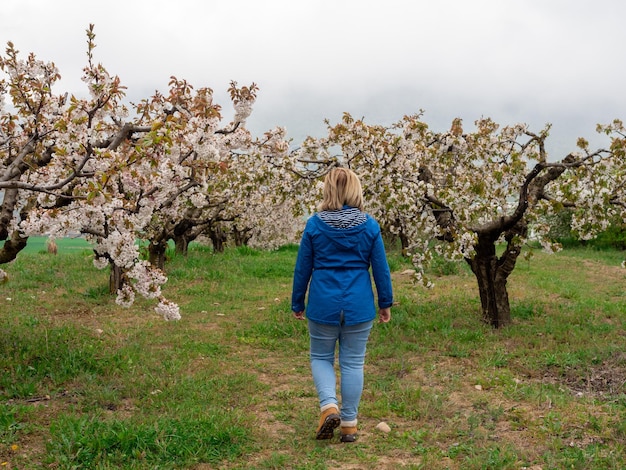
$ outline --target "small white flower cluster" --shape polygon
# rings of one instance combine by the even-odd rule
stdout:
[[[138,247],[135,243],[135,238],[133,232],[121,232],[115,229],[106,237],[100,239],[96,247],[96,253],[108,253],[115,265],[123,269],[130,269],[136,264],[139,257]]]
[[[124,284],[121,289],[118,290],[116,299],[116,303],[119,305],[127,308],[133,305],[135,298],[135,292],[130,284]]]
[[[475,253],[475,248],[477,241],[477,237],[475,232],[471,231],[465,231],[461,236],[458,241],[459,250],[459,254],[464,258],[472,258]]]
[[[174,303],[170,301],[165,299],[161,299],[159,303],[155,308],[155,313],[162,315],[165,320],[168,321],[178,320],[181,319],[180,311],[179,306]]]
[[[241,101],[234,105],[235,111],[234,122],[237,123],[241,122],[245,122],[247,118],[251,115],[254,102],[252,101]]]
[[[101,270],[104,269],[110,265],[109,261],[106,257],[102,256],[96,256],[98,255],[94,256],[93,263],[96,268]]]
[[[148,299],[157,298],[161,297],[161,290],[160,286],[167,282],[167,278],[161,270],[153,267],[146,261],[142,260],[143,261],[137,261],[134,265],[128,272],[128,276],[136,281],[134,284],[134,288],[139,294]]]

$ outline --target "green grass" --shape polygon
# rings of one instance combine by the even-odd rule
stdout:
[[[538,252],[528,261],[520,261],[508,283],[513,322],[509,327],[496,331],[482,323],[475,279],[464,264],[437,262],[430,273],[437,285],[430,291],[417,286],[403,272],[411,266],[395,252],[389,254],[397,303],[390,324],[375,324],[368,348],[365,387],[359,415],[360,438],[355,445],[313,439],[319,409],[309,367],[307,323],[294,320],[290,313],[291,277],[298,247],[290,246],[271,253],[241,247],[218,255],[196,244],[185,259],[168,250],[166,296],[179,303],[183,317],[179,322],[165,322],[153,312],[154,302],[139,299],[129,310],[118,307],[107,292],[108,272],[94,269],[90,249],[79,241],[58,240],[59,255],[47,254],[44,240],[35,240],[15,261],[2,267],[11,277],[0,289],[0,469],[330,469],[334,468],[385,469],[507,469],[534,468],[615,469],[626,468],[626,356],[623,337],[626,330],[626,271],[619,268],[624,252],[571,248],[552,257]],[[388,435],[375,429],[382,420],[392,428]]]
[[[58,250],[58,254],[74,253],[86,250],[91,252],[91,246],[82,237],[78,237],[74,238],[63,238],[55,240]],[[47,252],[47,246],[48,238],[44,237],[29,237],[27,247],[21,252],[30,254],[37,253],[43,254]]]

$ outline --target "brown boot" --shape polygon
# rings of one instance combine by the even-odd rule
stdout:
[[[340,422],[340,417],[339,412],[337,407],[332,406],[322,411],[320,419],[319,425],[316,431],[316,439],[320,440],[325,439],[331,439],[334,434],[334,430],[339,426]]]
[[[357,427],[355,426],[341,426],[340,430],[341,434],[341,439],[340,437],[341,442],[347,443],[351,443],[356,441],[357,435]]]

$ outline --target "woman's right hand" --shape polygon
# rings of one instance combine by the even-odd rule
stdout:
[[[389,307],[387,308],[383,308],[379,309],[378,316],[379,314],[379,322],[384,323],[386,323],[390,321],[391,315],[391,308]]]

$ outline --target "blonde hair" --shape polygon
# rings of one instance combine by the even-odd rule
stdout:
[[[342,209],[344,205],[357,208],[362,211],[364,210],[363,194],[361,184],[356,174],[351,170],[344,168],[333,168],[325,177],[323,193],[323,200],[318,208],[320,211],[331,210],[338,210]]]

